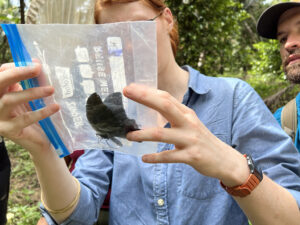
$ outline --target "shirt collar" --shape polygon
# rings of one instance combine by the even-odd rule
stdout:
[[[189,72],[189,80],[188,85],[192,90],[198,94],[207,94],[210,90],[209,84],[210,80],[204,75],[202,74],[198,71],[187,65],[183,66],[182,68],[185,70]]]

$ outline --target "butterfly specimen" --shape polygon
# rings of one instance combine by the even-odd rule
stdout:
[[[101,98],[96,92],[92,94],[87,98],[86,109],[86,115],[89,122],[93,128],[96,132],[96,134],[105,139],[110,139],[116,144],[121,147],[122,143],[115,137],[125,138],[127,133],[131,131],[139,130],[138,126],[134,120],[128,118],[125,111],[123,107],[122,96],[120,92],[116,92],[107,96],[103,102]]]

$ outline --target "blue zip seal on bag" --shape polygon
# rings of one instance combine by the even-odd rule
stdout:
[[[16,24],[1,24],[2,29],[5,33],[9,43],[13,59],[16,67],[23,67],[33,65],[31,58],[23,43],[17,28]],[[56,130],[50,118],[48,117],[38,122],[44,131],[49,140],[54,147],[57,153],[61,158],[66,156],[70,154],[70,153],[64,144]],[[32,79],[24,80],[20,82],[23,89],[27,89],[35,87],[39,87],[38,79],[33,78]],[[44,103],[43,99],[36,99],[38,100],[29,101],[29,104],[32,110],[35,111],[45,107],[45,103]]]

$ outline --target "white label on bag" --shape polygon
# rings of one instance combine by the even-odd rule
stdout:
[[[67,98],[72,97],[74,93],[73,92],[74,88],[73,81],[70,71],[70,68],[64,67],[55,67],[55,72],[61,88],[62,92],[62,97],[63,99]]]
[[[88,64],[81,64],[83,65],[79,65],[79,67],[80,73],[83,78],[92,78],[93,76],[93,72],[91,66]]]
[[[109,59],[111,70],[111,75],[113,83],[114,91],[115,92],[120,91],[118,92],[122,92],[122,90],[126,85],[125,73],[124,62],[122,57],[111,56]]]
[[[107,40],[109,55],[112,56],[121,56],[122,58],[123,54],[122,47],[122,42],[120,37],[108,37]]]
[[[89,58],[88,49],[86,48],[80,47],[78,46],[75,50],[76,57],[78,62],[83,63],[87,63],[89,62]]]
[[[109,92],[108,81],[108,77],[105,71],[106,68],[105,65],[103,50],[103,47],[101,46],[94,46],[95,59],[97,74],[98,77],[100,82],[100,93],[101,97],[105,98],[108,96]]]
[[[107,76],[105,72],[105,66],[104,59],[103,50],[102,46],[94,46],[95,58],[95,60],[97,72],[98,77],[105,78],[107,78]]]
[[[109,60],[113,85],[114,92],[122,92],[123,89],[126,85],[125,66],[123,56],[122,42],[120,37],[108,37],[107,40],[109,56]],[[128,103],[128,99],[123,97],[124,108],[127,109]]]
[[[83,80],[85,81],[81,82],[81,84],[83,87],[85,94],[89,95],[95,92],[95,84],[93,80]]]
[[[99,78],[100,86],[107,87],[108,87],[108,83],[106,79],[100,78],[100,80]]]
[[[76,104],[75,102],[66,102],[68,108],[71,113],[72,118],[75,128],[79,128],[83,126],[84,125],[83,120],[80,114],[77,109]]]

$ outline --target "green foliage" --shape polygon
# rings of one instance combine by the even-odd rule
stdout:
[[[29,153],[20,146],[8,140],[5,140],[6,145],[12,165],[10,192],[8,203],[8,211],[7,215],[8,221],[7,225],[29,225],[36,224],[41,215],[39,211],[39,186],[37,180],[33,163],[30,159]]]
[[[1,23],[19,23],[20,19],[19,18],[19,8],[17,7],[13,7],[10,2],[11,1],[5,0],[0,0],[0,19]]]
[[[284,79],[284,75],[281,66],[281,61],[279,49],[280,48],[279,44],[277,40],[270,40],[263,42],[259,42],[253,45],[256,51],[252,58],[251,59],[251,66],[252,64],[251,72],[254,74],[260,74],[262,75],[278,77],[278,75],[280,75],[279,77],[282,81]]]
[[[279,90],[289,85],[288,81],[285,78],[281,65],[281,61],[279,49],[279,45],[277,40],[269,40],[264,42],[259,42],[253,45],[255,50],[252,54],[253,54],[250,61],[251,67],[248,78],[246,81],[250,83],[263,98],[267,97],[275,93]]]
[[[12,6],[8,0],[0,0],[0,23],[19,23],[20,19],[19,18],[19,8],[15,7]],[[8,43],[3,31],[0,28],[0,66],[3,62],[4,63],[11,61],[11,55],[9,51],[9,48]]]
[[[232,0],[221,1],[217,0],[212,0],[208,1],[204,0],[196,1],[190,0],[187,4],[182,4],[182,1],[176,0],[178,1],[167,1],[174,14],[177,15],[179,25],[180,37],[180,46],[177,59],[180,65],[189,64],[207,74],[212,75],[222,74],[227,66],[229,68],[238,61],[234,59],[238,55],[239,43],[236,37],[239,36],[241,30],[239,24],[248,17],[247,12],[245,11],[240,3]]]
[[[215,0],[205,1],[188,0],[182,1],[179,0],[175,1],[166,1],[176,16],[179,24],[180,38],[180,44],[177,59],[180,65],[187,64],[191,65],[209,76],[231,76],[240,78],[250,83],[263,98],[270,96],[288,85],[281,68],[281,62],[277,40],[265,40],[258,36],[256,32],[256,22],[263,10],[270,5],[265,5],[264,1],[240,0],[239,1],[227,0],[223,1]]]
[[[16,178],[26,176],[24,175],[28,175],[31,176],[35,174],[34,167],[33,163],[31,162],[30,157],[27,151],[26,151],[21,147],[18,145],[14,144],[14,143],[9,141],[9,142],[6,143],[7,148],[11,153],[12,154],[19,159],[19,161],[13,169],[12,167],[12,178]]]
[[[23,205],[16,205],[12,206],[9,208],[7,216],[8,220],[7,225],[32,225],[36,224],[38,220],[41,216],[38,210],[38,206],[40,206],[38,204],[33,206]]]

